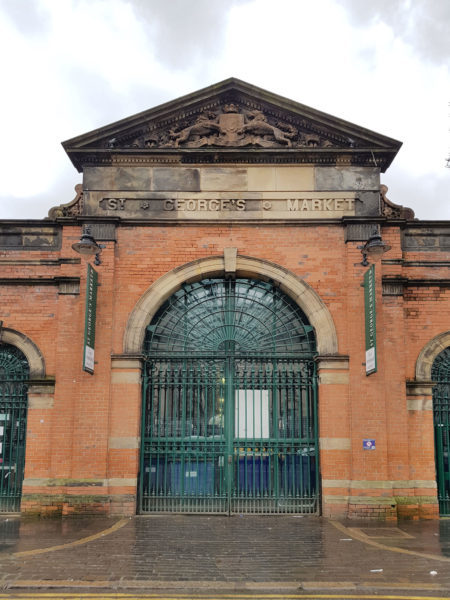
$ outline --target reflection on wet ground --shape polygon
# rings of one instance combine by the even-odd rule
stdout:
[[[13,516],[0,517],[0,552],[6,551],[15,552],[58,545],[73,541],[83,537],[89,536],[110,527],[113,521],[107,517],[67,519],[32,519]]]
[[[76,518],[35,520],[13,517],[0,517],[0,585],[19,586],[20,582],[46,582],[47,586],[67,585],[118,586],[154,585],[165,583],[168,587],[178,585],[250,585],[291,585],[293,589],[317,585],[383,586],[419,586],[423,589],[450,589],[450,521],[404,522],[393,524],[350,521],[337,523],[313,516],[236,516],[229,518],[221,516],[156,515],[129,519],[107,518]]]

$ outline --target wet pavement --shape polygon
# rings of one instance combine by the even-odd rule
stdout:
[[[0,515],[0,590],[34,589],[151,590],[179,591],[190,590],[293,592],[325,590],[392,590],[406,598],[404,591],[450,598],[450,521],[401,522],[397,525],[351,521],[336,522],[313,516],[235,516],[230,518],[219,516],[157,515],[127,519],[77,518],[36,520]]]

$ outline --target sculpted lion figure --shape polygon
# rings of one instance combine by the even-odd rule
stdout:
[[[216,114],[209,112],[203,113],[198,116],[194,124],[185,128],[178,132],[171,131],[171,138],[175,147],[179,147],[179,145],[189,140],[194,141],[198,141],[201,146],[202,142],[206,145],[207,141],[206,136],[216,133],[221,133],[221,126],[216,121]]]
[[[259,137],[269,136],[274,138],[276,142],[291,147],[292,145],[291,139],[297,135],[297,131],[292,125],[282,125],[284,130],[272,125],[267,121],[267,117],[259,110],[251,111],[248,116],[251,120],[238,131],[239,134],[252,134]],[[281,125],[279,122],[277,125]]]

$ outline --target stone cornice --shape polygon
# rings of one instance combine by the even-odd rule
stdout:
[[[18,278],[20,277],[12,278],[0,278],[0,285],[51,285],[59,286],[62,284],[80,284],[80,277],[57,277],[28,277]]]
[[[328,166],[345,166],[374,167],[374,161],[383,173],[388,167],[393,159],[392,153],[385,149],[357,148],[317,148],[313,150],[308,148],[284,149],[267,149],[251,148],[247,150],[237,149],[220,149],[216,148],[202,149],[179,149],[175,150],[163,149],[140,150],[126,149],[85,148],[87,149],[68,149],[72,162],[80,173],[88,166],[110,166],[117,165],[128,166],[163,165],[198,165],[213,164],[217,166],[235,164],[263,164],[290,165],[294,164]]]
[[[27,385],[34,387],[33,393],[47,393],[50,391],[53,393],[56,381],[54,376],[49,376],[45,378],[31,378],[27,381]]]
[[[143,164],[147,161],[188,164],[252,163],[342,165],[375,166],[385,171],[401,146],[401,142],[340,119],[234,78],[224,81],[64,142],[63,146],[79,172],[87,165],[106,165],[130,160],[132,164]]]
[[[259,226],[263,225],[274,226],[288,226],[303,227],[327,225],[333,225],[338,226],[342,224],[342,218],[328,219],[310,219],[306,220],[292,218],[288,220],[283,218],[261,219],[254,218],[250,219],[246,218],[241,218],[238,220],[232,221],[233,227],[246,226],[250,225]],[[199,219],[193,219],[182,221],[172,220],[160,218],[155,218],[151,220],[124,218],[119,220],[121,226],[150,227],[156,227],[161,226],[168,227],[170,226],[175,227],[196,226],[213,227],[217,225],[230,224],[230,219],[223,218],[223,219],[218,218],[210,222]],[[86,223],[95,222],[92,217],[86,215],[81,222]],[[61,218],[57,219],[69,224],[75,221],[69,218]]]
[[[222,99],[230,100],[230,95],[237,94],[237,100],[246,104],[251,108],[259,108],[261,103],[265,103],[268,111],[274,116],[281,117],[280,110],[285,116],[286,112],[311,120],[319,127],[331,127],[338,128],[341,133],[354,135],[356,131],[361,135],[374,142],[383,142],[387,145],[400,144],[397,140],[392,139],[320,111],[235,78],[230,78],[225,80],[144,111],[83,135],[71,139],[63,143],[64,147],[90,143],[105,136],[110,136],[120,131],[137,128],[147,121],[156,121],[163,124],[169,124],[178,119],[183,119],[197,112],[200,107],[211,109],[216,108]]]
[[[423,278],[411,279],[406,277],[396,276],[383,276],[382,281],[383,285],[387,284],[391,285],[407,287],[450,287],[450,278],[439,278],[427,279]]]
[[[61,258],[51,259],[47,258],[35,259],[30,259],[0,258],[0,267],[3,265],[32,266],[51,266],[58,267],[64,264],[81,264],[81,258]]]

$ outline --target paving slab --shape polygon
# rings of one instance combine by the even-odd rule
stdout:
[[[397,525],[353,521],[337,522],[314,516],[214,516],[157,515],[131,518],[75,518],[34,520],[11,516],[0,517],[0,587],[7,591],[24,589],[156,590],[180,592],[184,590],[235,592],[246,590],[251,593],[263,591],[294,593],[318,590],[406,590],[450,596],[450,521],[403,522]]]

